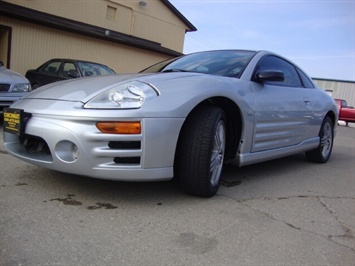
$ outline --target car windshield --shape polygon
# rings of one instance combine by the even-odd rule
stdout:
[[[168,60],[161,62],[141,71],[143,73],[170,72],[195,72],[215,75],[239,78],[245,68],[251,59],[256,53],[255,51],[224,50],[222,51],[214,51],[202,52],[191,54]]]
[[[106,75],[115,74],[115,72],[111,69],[108,67],[104,65],[97,64],[86,62],[78,62],[78,65],[81,72],[83,76],[87,76]]]

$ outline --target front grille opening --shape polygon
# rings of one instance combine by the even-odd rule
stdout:
[[[123,164],[138,165],[140,164],[140,157],[115,157],[114,160],[115,163],[119,164]]]
[[[11,86],[11,84],[8,84],[0,83],[0,92],[8,92]]]
[[[137,149],[141,149],[141,142],[139,141],[110,141],[108,144],[109,148],[113,149],[130,150]]]
[[[47,143],[42,138],[35,136],[25,134],[20,140],[21,144],[23,144],[25,148],[28,152],[41,153],[46,154],[50,154],[50,151]]]

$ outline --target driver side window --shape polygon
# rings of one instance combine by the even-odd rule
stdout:
[[[62,62],[60,61],[54,61],[52,62],[46,66],[45,67],[43,70],[43,72],[46,72],[51,74],[55,74],[57,73]]]
[[[301,82],[298,74],[294,66],[288,62],[282,59],[275,56],[266,56],[260,60],[255,73],[257,73],[264,70],[273,70],[282,71],[284,74],[285,79],[282,81],[271,81],[263,82],[266,84],[274,85],[279,86],[298,87],[302,87],[302,83]]]

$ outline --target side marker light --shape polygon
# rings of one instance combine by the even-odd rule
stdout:
[[[103,133],[114,134],[140,134],[141,132],[141,124],[139,121],[135,121],[131,122],[100,122],[96,123],[96,127]]]

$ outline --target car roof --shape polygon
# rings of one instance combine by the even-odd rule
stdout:
[[[61,61],[76,62],[90,63],[94,64],[103,65],[105,64],[90,61],[84,60],[75,59],[61,58],[55,58],[48,60],[46,63],[53,61]]]

